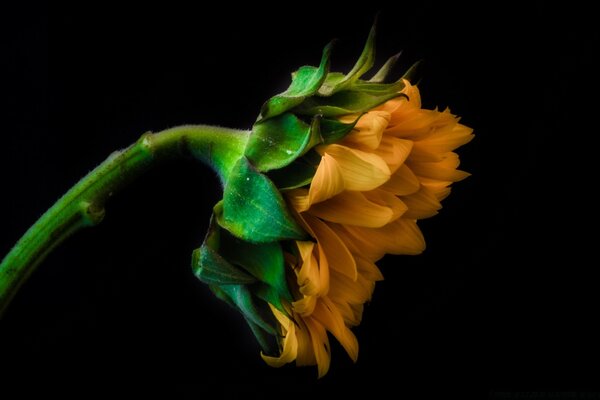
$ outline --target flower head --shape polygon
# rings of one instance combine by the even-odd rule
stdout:
[[[422,109],[418,88],[410,83],[407,75],[395,82],[383,83],[397,57],[393,57],[368,81],[360,78],[374,65],[374,28],[358,61],[347,75],[328,71],[331,45],[326,47],[319,67],[302,67],[294,74],[290,88],[265,103],[249,137],[244,153],[225,180],[223,201],[217,204],[209,233],[202,247],[196,251],[193,264],[198,277],[210,285],[213,291],[243,314],[263,349],[262,357],[269,365],[280,366],[293,361],[298,365],[317,365],[320,377],[327,372],[330,362],[329,334],[336,338],[354,361],[358,355],[358,342],[350,328],[360,323],[364,305],[371,297],[376,282],[384,278],[375,263],[386,254],[419,254],[425,249],[425,242],[416,220],[434,216],[441,207],[440,203],[450,192],[450,185],[469,175],[458,170],[459,159],[453,150],[472,139],[472,131],[448,111]]]

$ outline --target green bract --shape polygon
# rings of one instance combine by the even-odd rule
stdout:
[[[292,74],[292,81],[288,89],[266,101],[249,135],[243,155],[227,165],[234,165],[222,179],[224,186],[223,200],[216,205],[209,232],[201,248],[194,252],[193,266],[196,276],[210,287],[217,296],[239,310],[244,316],[265,352],[277,354],[279,330],[269,304],[287,315],[292,298],[286,277],[286,269],[282,247],[290,240],[311,240],[298,224],[282,198],[282,191],[309,185],[320,162],[320,156],[312,149],[318,145],[338,142],[351,132],[362,115],[371,109],[395,97],[404,96],[398,92],[404,88],[403,79],[387,84],[385,79],[400,55],[392,56],[370,80],[362,79],[363,75],[373,67],[375,56],[374,49],[375,25],[371,30],[363,51],[350,73],[329,72],[330,59],[333,43],[328,44],[323,51],[319,67],[304,66]],[[353,123],[341,123],[338,118],[345,115],[356,115]]]

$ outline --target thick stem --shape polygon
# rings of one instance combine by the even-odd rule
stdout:
[[[153,134],[145,134],[133,145],[121,151],[115,152],[74,186],[45,213],[38,220],[23,236],[0,263],[0,317],[19,289],[39,264],[55,247],[72,234],[84,227],[97,225],[103,218],[105,201],[114,193],[145,171],[158,160],[191,155],[215,169],[224,184],[232,167],[243,153],[249,132],[206,126],[181,126]]]

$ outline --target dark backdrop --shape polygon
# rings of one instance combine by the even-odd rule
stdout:
[[[2,12],[2,129],[0,135],[0,253],[5,254],[31,223],[77,180],[116,149],[127,146],[143,133],[186,123],[203,123],[248,129],[264,100],[286,88],[290,73],[302,64],[318,64],[322,47],[332,38],[341,38],[334,52],[333,70],[348,70],[359,54],[375,13],[380,10],[378,62],[403,49],[402,67],[424,58],[421,89],[426,107],[448,106],[476,131],[476,139],[460,151],[463,168],[474,175],[456,186],[439,216],[421,223],[429,248],[419,257],[386,257],[380,265],[387,279],[379,284],[357,332],[361,348],[358,363],[353,366],[339,346],[334,345],[331,372],[319,381],[313,368],[270,369],[261,361],[257,344],[240,316],[216,298],[190,273],[190,253],[202,243],[212,205],[222,196],[214,173],[191,161],[171,163],[149,173],[110,200],[105,221],[97,228],[75,235],[51,255],[24,286],[0,324],[0,364],[35,381],[48,376],[57,391],[80,391],[83,399],[98,391],[117,394],[117,382],[130,382],[136,391],[154,393],[165,385],[173,397],[206,398],[212,389],[235,395],[276,396],[334,394],[341,396],[369,391],[378,399],[390,390],[393,398],[424,398],[432,391],[460,391],[464,397],[495,398],[510,390],[592,390],[593,378],[598,376],[598,293],[593,275],[598,262],[585,256],[586,240],[575,224],[581,218],[591,224],[593,180],[584,179],[586,136],[593,135],[592,113],[586,109],[594,80],[587,77],[599,35],[588,20],[589,10],[534,4],[441,5],[429,1],[330,6],[298,2],[273,9],[234,5],[229,2],[181,6],[173,2],[154,6],[95,5],[41,8],[24,6]],[[73,389],[73,382],[85,382],[86,389]],[[2,385],[14,382],[7,374]]]

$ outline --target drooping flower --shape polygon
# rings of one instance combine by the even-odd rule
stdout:
[[[364,50],[354,68],[346,75],[329,71],[330,45],[325,48],[319,67],[303,67],[294,73],[290,88],[266,102],[250,134],[243,155],[226,175],[223,200],[216,205],[210,230],[202,247],[196,251],[193,263],[196,275],[210,286],[213,291],[243,314],[263,349],[262,357],[269,365],[280,366],[295,361],[297,365],[317,365],[319,377],[328,372],[330,361],[329,333],[336,338],[354,361],[358,355],[358,342],[350,328],[360,323],[364,305],[371,298],[376,282],[384,278],[375,263],[386,254],[420,254],[426,245],[416,220],[434,216],[441,207],[440,203],[450,192],[450,185],[469,175],[458,170],[459,158],[453,150],[471,140],[473,132],[448,111],[422,109],[419,89],[410,83],[409,74],[392,83],[383,83],[397,58],[393,57],[368,81],[361,78],[372,66],[374,58],[374,32],[373,28]]]

